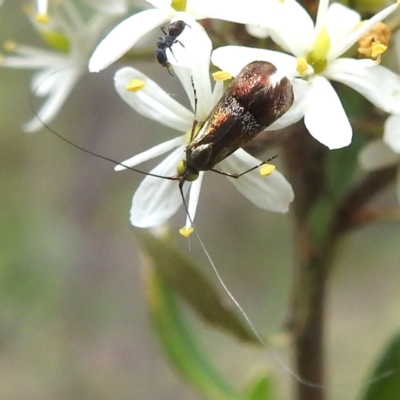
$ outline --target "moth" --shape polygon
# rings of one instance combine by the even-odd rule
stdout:
[[[201,171],[210,170],[236,178],[250,171],[239,174],[228,174],[214,169],[215,165],[236,151],[287,112],[293,103],[294,99],[293,87],[289,79],[279,74],[275,66],[269,62],[261,61],[255,61],[245,66],[232,82],[219,101],[198,130],[193,130],[190,142],[186,148],[186,159],[182,161],[178,174],[175,178],[180,181],[181,185],[187,180],[195,180]]]

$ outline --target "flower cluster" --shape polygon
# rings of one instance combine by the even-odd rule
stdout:
[[[39,69],[33,78],[32,87],[36,95],[49,96],[38,115],[46,124],[55,116],[87,65],[90,72],[99,72],[118,60],[150,32],[161,26],[179,22],[180,29],[169,37],[168,27],[158,44],[157,59],[180,81],[189,99],[191,109],[186,108],[171,97],[154,81],[135,68],[126,67],[116,72],[114,80],[117,92],[136,112],[180,132],[179,136],[164,142],[121,163],[115,170],[127,169],[169,152],[168,156],[143,181],[134,195],[131,210],[131,222],[136,227],[152,227],[162,224],[174,214],[182,203],[179,185],[188,199],[186,233],[190,230],[194,219],[205,170],[215,168],[227,175],[252,170],[238,179],[228,178],[243,194],[259,207],[276,212],[286,212],[294,196],[291,186],[277,170],[263,177],[253,168],[261,163],[240,147],[248,139],[240,139],[238,146],[231,149],[218,138],[216,147],[222,146],[215,163],[203,168],[189,165],[188,150],[202,126],[208,126],[211,113],[224,92],[224,81],[238,75],[246,65],[255,61],[263,61],[273,64],[277,72],[271,77],[272,87],[284,76],[291,84],[294,100],[290,109],[270,124],[260,125],[260,129],[275,130],[285,128],[304,118],[305,127],[315,139],[330,149],[337,149],[350,145],[352,138],[352,126],[340,99],[331,81],[340,82],[357,91],[376,107],[391,115],[385,126],[384,143],[371,143],[360,156],[362,164],[369,169],[379,167],[399,159],[400,147],[400,76],[380,64],[382,56],[389,46],[391,30],[381,22],[398,9],[398,2],[388,5],[368,20],[362,21],[359,13],[341,4],[320,0],[314,22],[304,7],[295,0],[197,0],[148,0],[149,8],[135,13],[118,24],[98,43],[111,16],[127,12],[127,1],[85,0],[96,10],[90,22],[82,20],[72,2],[65,0],[62,5],[66,18],[48,18],[48,1],[38,0],[36,20],[42,23],[41,32],[58,51],[43,50],[9,43],[7,48],[16,54],[2,58],[2,66]],[[260,38],[269,37],[281,51],[230,45],[213,49],[211,41],[201,22],[205,19],[216,19],[245,24],[248,32]],[[201,158],[210,157],[210,146],[202,144],[195,149]],[[36,118],[25,126],[26,131],[35,131],[42,125]],[[258,126],[240,104],[242,115],[236,117]],[[215,82],[210,81],[210,63],[222,70],[213,77]],[[186,165],[183,173],[175,170],[182,162]],[[357,45],[359,57],[350,56]],[[212,135],[214,127],[201,135]],[[59,36],[53,36],[55,25]],[[163,181],[153,175],[167,177]],[[244,132],[235,135],[242,138]]]
[[[35,95],[47,98],[38,112],[37,116],[23,126],[25,132],[34,132],[43,128],[43,122],[47,124],[51,122],[61,108],[79,79],[87,72],[87,63],[90,56],[104,31],[115,19],[116,14],[126,11],[123,1],[102,1],[93,9],[93,13],[90,19],[85,19],[73,2],[67,1],[54,5],[53,13],[49,14],[47,1],[37,0],[37,9],[33,10],[28,9],[28,15],[33,26],[42,38],[46,47],[42,48],[19,44],[9,40],[4,43],[4,48],[7,53],[0,61],[0,67],[32,69],[38,71],[32,76],[31,89]],[[95,2],[85,0],[90,4]]]

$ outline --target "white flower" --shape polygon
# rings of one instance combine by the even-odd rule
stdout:
[[[37,27],[40,31],[41,35],[53,49],[47,50],[31,46],[22,45],[11,42],[6,42],[5,47],[12,55],[3,56],[0,61],[0,66],[13,68],[32,69],[38,71],[32,76],[31,89],[35,95],[47,98],[37,113],[40,119],[35,117],[22,128],[27,132],[35,132],[43,127],[42,121],[47,124],[55,117],[79,79],[86,71],[87,61],[105,26],[110,22],[112,17],[100,13],[93,16],[91,20],[84,20],[72,2],[64,1],[57,13],[46,19],[41,19],[36,16]],[[45,12],[45,2],[37,2],[41,12]]]
[[[196,19],[209,18],[220,19],[239,23],[258,22],[258,16],[257,11],[266,0],[218,0],[145,0],[155,7],[135,14],[123,21],[112,30],[97,47],[90,60],[88,69],[92,72],[98,72],[107,67],[118,59],[130,49],[143,37],[148,33],[159,26],[168,23],[173,20],[177,20],[176,16],[178,12],[183,12],[183,14],[190,15]],[[279,4],[278,0],[268,1],[270,11]]]
[[[124,166],[132,167],[171,151],[173,151],[150,173],[170,177],[177,174],[176,169],[179,162],[185,159],[185,148],[187,144],[187,133],[191,133],[194,117],[194,113],[184,107],[171,97],[153,81],[145,75],[132,68],[124,68],[116,72],[115,79],[116,89],[122,98],[135,110],[145,116],[177,130],[181,135],[158,145],[123,162],[115,170],[124,170]],[[200,25],[186,16],[185,20],[192,28],[185,28],[180,40],[185,46],[174,45],[173,52],[179,62],[175,61],[174,71],[182,83],[194,110],[194,98],[192,80],[196,89],[197,104],[196,121],[204,121],[221,96],[223,87],[222,82],[217,82],[212,91],[209,76],[209,67],[211,48],[211,42]],[[131,223],[135,226],[144,228],[158,226],[168,220],[182,204],[177,182],[147,176],[140,185],[134,195],[131,210]],[[268,177],[262,177],[258,171],[253,171],[237,179],[228,178],[248,199],[261,208],[278,212],[286,212],[294,196],[291,186],[279,172],[275,171]],[[245,171],[261,162],[240,149],[219,164],[218,168],[225,172],[234,173]],[[198,179],[191,183],[185,181],[184,188],[185,195],[189,194],[188,206],[190,218],[187,218],[186,229],[190,228],[195,215],[204,172],[200,172]],[[138,82],[145,87],[135,92],[126,89],[133,82]],[[174,57],[170,57],[169,62],[174,63]],[[197,45],[190,46],[190,40]]]
[[[272,23],[268,18],[266,31],[276,43],[294,56],[268,50],[245,48],[234,46],[221,47],[213,52],[212,63],[235,76],[245,64],[255,60],[265,60],[271,62],[279,69],[285,70],[288,76],[296,77],[293,82],[296,96],[294,105],[297,109],[297,118],[304,116],[305,125],[313,137],[331,149],[341,148],[351,143],[352,129],[339,98],[329,81],[332,80],[344,83],[360,93],[376,106],[389,113],[400,113],[400,77],[387,69],[379,65],[377,61],[369,59],[361,59],[339,58],[343,54],[374,26],[398,8],[398,3],[389,6],[361,25],[359,14],[342,5],[335,3],[328,8],[329,0],[320,0],[315,26],[310,17],[300,4],[293,0],[284,0]],[[295,117],[287,120],[287,124],[294,123]],[[276,129],[273,124],[269,129]]]

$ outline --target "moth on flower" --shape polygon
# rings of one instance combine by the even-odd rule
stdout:
[[[131,167],[175,149],[169,156],[149,173],[170,178],[165,181],[153,176],[147,176],[134,194],[131,212],[131,221],[134,226],[143,227],[150,227],[162,224],[174,214],[182,203],[181,196],[174,181],[178,181],[185,196],[189,191],[188,212],[186,231],[190,230],[195,214],[204,171],[215,170],[229,176],[230,181],[247,197],[260,207],[271,211],[286,212],[294,196],[291,186],[279,172],[275,171],[265,178],[259,172],[254,170],[261,162],[244,151],[241,146],[288,111],[293,101],[292,84],[269,62],[255,62],[245,66],[223,95],[223,82],[218,80],[212,91],[209,78],[209,66],[211,50],[211,42],[202,28],[194,21],[184,21],[194,27],[188,30],[191,35],[198,35],[194,45],[185,42],[183,47],[176,44],[178,62],[171,57],[168,61],[174,64],[174,71],[182,83],[192,103],[194,113],[179,104],[160,88],[156,83],[140,72],[132,68],[123,68],[115,74],[115,86],[122,98],[138,112],[169,127],[182,131],[184,135],[158,145],[122,163],[115,170],[120,170]],[[194,52],[196,62],[190,65],[194,58],[186,54],[186,58],[178,56],[178,52],[187,53]],[[233,179],[249,169],[253,170],[237,179]]]

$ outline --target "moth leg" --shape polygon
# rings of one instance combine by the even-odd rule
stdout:
[[[209,169],[212,171],[225,176],[232,178],[237,179],[246,174],[255,170],[268,163],[277,157],[278,156],[273,156],[275,157],[272,157],[266,161],[262,161],[262,162],[247,170],[241,173],[230,173],[214,169]]]

